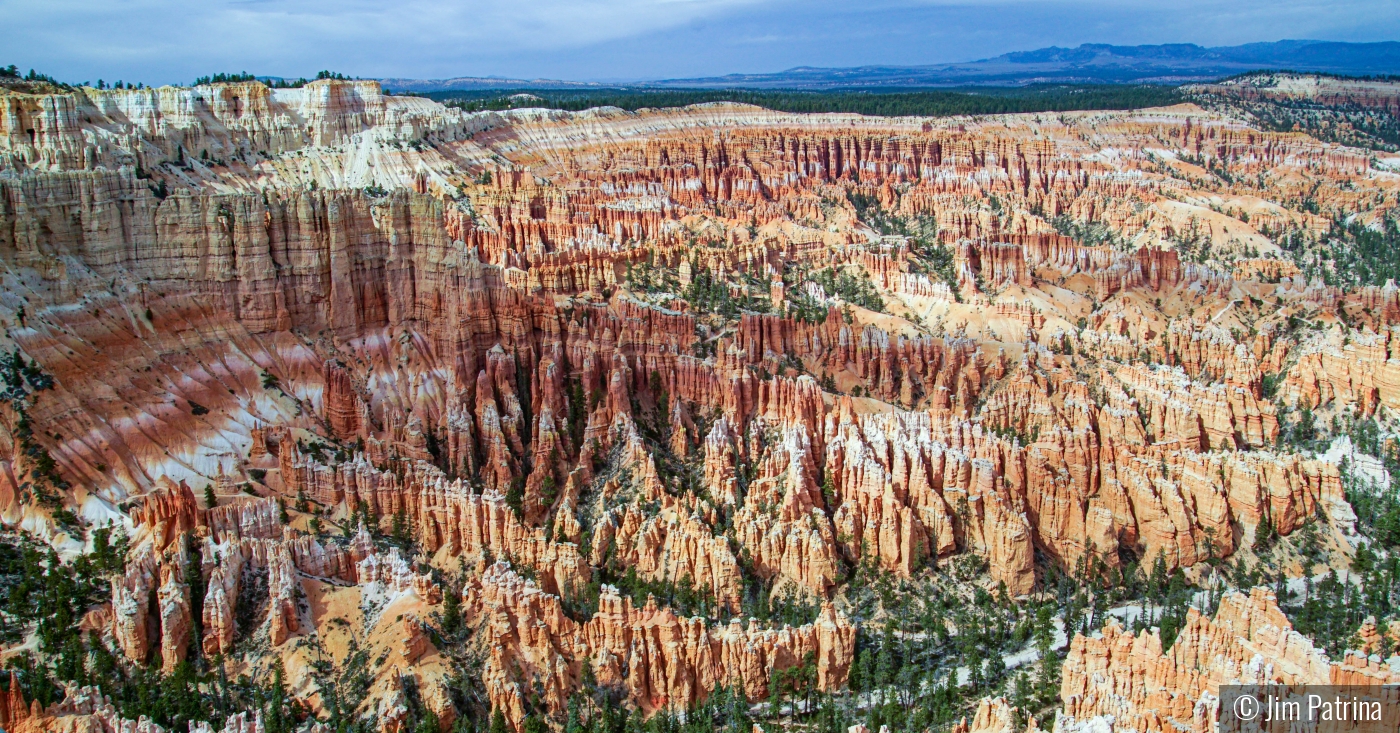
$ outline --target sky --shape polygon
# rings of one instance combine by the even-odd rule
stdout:
[[[124,80],[149,84],[186,83],[201,75],[240,71],[287,77],[311,76],[322,68],[362,78],[444,78],[467,76],[615,81],[772,72],[799,66],[912,65],[972,60],[1053,45],[1187,43],[1215,46],[1291,38],[1365,42],[1400,39],[1400,2],[1393,0],[1059,0],[1023,1],[979,0],[427,0],[0,0],[0,64],[31,68],[68,82]]]

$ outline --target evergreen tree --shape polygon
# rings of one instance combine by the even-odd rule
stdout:
[[[451,637],[461,630],[463,620],[459,595],[449,587],[444,595],[442,623],[442,630],[445,635]]]
[[[264,693],[265,706],[264,711],[264,725],[267,733],[292,733],[295,727],[289,699],[285,684],[283,667],[280,658],[276,658],[274,662],[272,683]]]
[[[413,543],[413,539],[410,527],[410,523],[405,509],[401,506],[395,512],[392,519],[391,538],[393,542],[401,548],[406,549],[410,548]]]
[[[1270,549],[1276,541],[1278,536],[1272,521],[1270,513],[1265,511],[1260,521],[1256,527],[1254,543],[1253,546],[1256,551],[1266,551]]]

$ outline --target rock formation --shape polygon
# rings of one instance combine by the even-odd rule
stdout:
[[[86,730],[119,731],[134,733],[165,733],[166,729],[142,715],[137,721],[124,718],[110,700],[94,687],[67,686],[62,700],[43,709],[36,700],[29,709],[25,709],[19,696],[17,678],[11,675],[10,699],[0,703],[0,721],[7,731],[18,733],[45,733],[51,731],[82,731]],[[246,713],[240,712],[229,716],[223,727],[216,730],[206,722],[197,721],[190,724],[191,733],[262,733],[264,729],[261,712]]]
[[[1064,664],[1061,697],[1065,712],[1056,722],[1057,731],[1097,730],[1106,723],[1107,729],[1212,731],[1218,717],[1219,685],[1232,684],[1265,684],[1358,685],[1395,684],[1400,678],[1393,669],[1354,654],[1333,663],[1296,630],[1279,609],[1273,592],[1257,587],[1247,595],[1235,591],[1224,596],[1213,619],[1192,608],[1172,647],[1165,651],[1157,629],[1143,631],[1135,637],[1111,618],[1099,636],[1076,635]]]
[[[650,602],[643,609],[605,587],[595,617],[580,624],[565,614],[558,598],[546,593],[511,570],[506,563],[490,566],[466,595],[467,612],[489,624],[496,640],[483,675],[495,709],[503,710],[513,726],[524,720],[524,684],[533,677],[543,684],[544,700],[551,710],[562,711],[570,692],[576,688],[586,665],[601,683],[622,685],[631,701],[645,711],[661,709],[682,710],[722,686],[735,685],[750,699],[763,699],[772,670],[801,664],[809,655],[816,663],[819,689],[834,690],[844,685],[854,649],[855,628],[828,604],[814,624],[797,628],[765,629],[752,621],[746,629],[737,618],[725,626],[709,627],[702,618],[682,619]]]
[[[1022,733],[1014,717],[1014,709],[1003,696],[996,698],[982,698],[978,703],[975,715],[970,722],[965,718],[958,721],[951,729],[956,733]],[[1033,716],[1025,729],[1025,733],[1029,733],[1039,729]]]
[[[1396,184],[1366,153],[1191,106],[1124,112],[933,119],[788,114],[728,103],[666,110],[460,112],[423,98],[385,95],[375,82],[327,79],[276,91],[254,81],[184,88],[0,90],[0,314],[6,399],[0,405],[0,519],[73,558],[98,526],[128,527],[131,553],[91,626],[127,663],[172,669],[199,652],[258,676],[278,657],[303,703],[324,713],[311,642],[357,633],[407,676],[379,675],[362,711],[387,731],[404,727],[414,700],[448,715],[451,666],[434,625],[460,598],[490,703],[519,731],[538,682],[540,711],[558,717],[586,677],[618,688],[641,714],[683,710],[725,685],[762,700],[773,672],[812,661],[822,690],[842,688],[855,653],[855,625],[832,606],[857,567],[907,581],[969,553],[1012,598],[1033,592],[1049,567],[1161,562],[1172,571],[1252,548],[1263,526],[1285,537],[1316,519],[1348,539],[1357,531],[1337,465],[1289,445],[1306,407],[1326,435],[1400,404],[1400,298],[1393,283],[1341,287],[1277,242],[1307,248],[1343,216],[1380,230]],[[1327,663],[1258,595],[1228,597],[1214,621],[1195,615],[1168,653],[1149,635],[1076,638],[1065,672],[1065,726],[1201,727],[1198,704],[1211,685],[1261,670],[1252,654],[1305,680],[1384,677],[1358,660]],[[41,715],[55,726],[152,731],[154,723],[115,720],[110,703],[75,688],[59,708],[27,709],[12,687],[0,710],[7,731]],[[688,618],[609,584],[630,578],[673,596],[694,594],[707,617]],[[812,624],[770,627],[737,618],[764,603],[821,609]],[[960,731],[1008,731],[1014,716],[1005,700],[986,699]],[[1348,90],[1366,109],[1393,109],[1394,94]],[[261,730],[247,717],[229,720],[230,733]]]

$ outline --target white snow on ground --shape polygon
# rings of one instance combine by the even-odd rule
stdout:
[[[1040,659],[1039,650],[1032,644],[1022,650],[1002,655],[1002,659],[1006,669],[1011,670],[1034,663]],[[1054,629],[1051,646],[1052,650],[1059,650],[1065,648],[1069,642],[1063,621],[1058,617],[1053,617]],[[956,669],[958,687],[969,685],[970,672],[969,667],[959,665]]]
[[[1349,436],[1339,436],[1333,440],[1327,451],[1320,455],[1321,459],[1340,465],[1344,457],[1348,460],[1351,474],[1379,490],[1383,491],[1390,488],[1390,478],[1381,459],[1363,453],[1356,449]]]

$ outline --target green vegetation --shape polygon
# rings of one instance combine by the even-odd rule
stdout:
[[[1183,98],[1175,88],[1155,85],[1034,85],[1014,88],[911,89],[892,91],[841,90],[828,92],[681,89],[605,88],[582,90],[495,90],[434,92],[423,95],[467,111],[496,110],[531,107],[577,110],[608,106],[632,111],[643,108],[662,108],[723,101],[754,105],[780,111],[805,113],[840,112],[882,116],[940,116],[1134,109],[1174,104]]]
[[[209,721],[217,730],[231,714],[260,710],[268,732],[291,733],[309,720],[309,713],[288,691],[280,665],[274,664],[264,683],[243,676],[231,681],[224,673],[223,658],[205,658],[198,643],[191,644],[190,657],[168,674],[161,673],[158,643],[145,663],[133,665],[108,648],[97,633],[80,631],[80,620],[90,607],[109,598],[111,579],[125,571],[128,538],[118,529],[103,527],[92,530],[92,552],[65,564],[53,551],[24,538],[0,534],[0,640],[10,645],[33,633],[39,654],[26,653],[10,658],[6,664],[18,672],[23,696],[46,706],[63,699],[62,682],[97,687],[126,719],[148,718],[171,731],[185,731],[191,721]],[[369,733],[376,728],[368,722],[351,718],[367,687],[366,661],[352,643],[349,657],[338,667],[322,657],[313,670],[327,696],[332,730]],[[258,613],[251,596],[266,592],[266,573],[245,575],[246,592],[240,593],[234,612],[242,638],[255,627]],[[197,563],[185,569],[192,602],[192,639],[200,639],[204,582]]]
[[[1231,571],[1233,585],[1243,588],[1261,584],[1272,586],[1283,610],[1299,632],[1308,636],[1335,660],[1348,649],[1358,648],[1354,635],[1366,617],[1375,617],[1383,626],[1400,598],[1400,557],[1396,557],[1394,539],[1377,521],[1389,524],[1392,530],[1397,517],[1393,490],[1378,498],[1373,489],[1360,485],[1355,477],[1343,474],[1348,498],[1357,502],[1358,526],[1369,540],[1358,547],[1350,569],[1352,576],[1344,580],[1331,568],[1318,579],[1312,573],[1326,562],[1327,552],[1322,548],[1321,517],[1312,518],[1286,537],[1279,537],[1271,522],[1263,522],[1256,530],[1254,550],[1261,560],[1253,568],[1241,558]],[[1302,593],[1291,590],[1285,582],[1285,566],[1291,562],[1301,562],[1305,575]]]
[[[104,581],[105,574],[120,571],[124,565],[126,549],[126,535],[104,527],[93,531],[93,552],[70,564],[62,564],[52,549],[42,548],[26,538],[0,536],[0,627],[0,639],[9,644],[21,640],[27,628],[35,628],[41,651],[63,654],[72,642],[78,621],[89,605],[102,599],[110,589]]]
[[[862,268],[825,268],[811,275],[808,279],[822,286],[828,294],[837,296],[850,303],[878,312],[884,312],[885,304],[868,276]]]
[[[1322,243],[1331,262],[1329,280],[1341,285],[1384,285],[1388,279],[1400,282],[1400,223],[1393,217],[1385,217],[1373,229],[1354,219],[1350,222],[1336,221]]]
[[[357,710],[367,696],[372,680],[369,651],[352,635],[348,642],[343,662],[336,664],[332,656],[324,650],[318,635],[310,645],[315,656],[311,666],[313,676],[323,693],[327,715],[323,720],[335,733],[372,733],[377,729],[371,721],[358,716]]]
[[[9,400],[16,410],[21,410],[29,394],[50,389],[55,385],[51,376],[43,372],[36,362],[27,362],[18,350],[9,354],[0,353],[0,380],[3,380],[4,391],[0,393],[0,398]]]
[[[674,293],[679,291],[680,285],[675,272],[668,268],[656,266],[652,254],[648,252],[646,260],[642,262],[628,265],[625,276],[625,283],[630,289],[650,293]]]
[[[970,713],[979,696],[1005,694],[1048,727],[1058,697],[1060,651],[1053,649],[1057,625],[1075,630],[1102,623],[1105,608],[1123,598],[1122,577],[1096,564],[1081,564],[1073,575],[1048,570],[1042,591],[1026,599],[1009,599],[1004,586],[990,591],[979,583],[987,568],[979,558],[964,555],[937,572],[904,581],[865,562],[858,566],[847,588],[853,616],[862,620],[848,689],[831,695],[806,688],[802,664],[774,676],[763,718],[776,723],[796,723],[816,730],[838,731],[858,722],[875,729],[887,724],[893,730],[939,729]],[[1009,670],[1004,657],[1028,649],[1035,649],[1040,659],[1016,670]],[[1147,582],[1130,572],[1142,594]]]
[[[675,583],[658,580],[646,580],[639,577],[634,568],[629,567],[620,572],[614,560],[598,571],[597,577],[577,594],[564,600],[575,619],[588,620],[598,609],[598,602],[602,584],[615,586],[621,596],[631,598],[636,608],[645,606],[649,598],[654,598],[658,606],[672,608],[677,615],[683,617],[703,616],[710,617],[718,611],[708,593],[696,588],[688,576]]]
[[[1280,400],[1276,405],[1276,412],[1279,425],[1279,431],[1276,441],[1276,448],[1289,448],[1302,451],[1313,451],[1324,448],[1328,438],[1320,428],[1315,414],[1306,406],[1294,410]]]
[[[1317,450],[1341,435],[1349,436],[1357,451],[1380,459],[1391,485],[1384,489],[1364,477],[1345,459],[1341,466],[1343,489],[1357,516],[1357,528],[1365,539],[1357,548],[1346,580],[1327,567],[1328,553],[1324,546],[1325,516],[1307,517],[1302,525],[1284,537],[1268,513],[1255,528],[1252,550],[1257,559],[1253,565],[1243,558],[1224,568],[1232,586],[1243,589],[1258,585],[1271,586],[1293,625],[1336,660],[1347,649],[1356,648],[1355,632],[1367,617],[1375,617],[1383,627],[1400,601],[1400,518],[1400,443],[1384,438],[1382,427],[1374,417],[1360,418],[1346,413],[1327,425],[1306,407],[1293,412],[1280,412],[1280,442],[1296,449]],[[1290,589],[1285,581],[1290,567],[1301,566],[1305,579],[1301,593]],[[1313,575],[1319,569],[1328,571],[1320,577]]]
[[[733,297],[727,284],[713,276],[707,268],[701,267],[694,274],[689,285],[685,288],[684,297],[690,304],[696,313],[719,315],[727,320],[737,318],[742,303]]]
[[[737,320],[743,312],[766,313],[772,308],[763,289],[766,285],[747,273],[736,274],[737,283],[724,280],[716,276],[705,267],[692,263],[691,283],[682,287],[675,269],[656,265],[650,253],[645,261],[629,265],[625,275],[625,283],[629,289],[642,293],[678,296],[690,305],[690,311],[697,316],[714,316],[726,321]]]
[[[1052,218],[1048,221],[1060,234],[1074,239],[1081,244],[1087,246],[1113,246],[1121,249],[1126,247],[1127,243],[1120,234],[1107,224],[1102,222],[1079,222],[1074,220],[1067,215],[1063,214]]]
[[[883,235],[906,236],[911,257],[908,261],[911,272],[928,274],[948,287],[957,301],[961,303],[961,296],[954,264],[954,254],[950,247],[941,243],[938,237],[938,226],[934,217],[926,215],[907,217],[885,211],[877,198],[851,190],[847,195],[848,200],[855,210],[859,219]]]
[[[390,542],[401,549],[411,552],[414,547],[415,540],[413,534],[411,521],[404,507],[401,506],[392,516],[390,538]]]
[[[30,69],[27,74],[21,75],[17,66],[13,64],[0,68],[0,87],[26,93],[38,94],[72,89],[70,85],[60,82],[48,75],[37,73],[34,69]]]
[[[342,74],[326,70],[318,71],[313,79],[300,78],[294,79],[267,76],[259,77],[245,71],[233,73],[219,73],[208,76],[199,77],[194,82],[194,86],[227,83],[242,83],[256,81],[260,81],[270,88],[300,88],[313,81],[329,79],[340,80],[348,80],[352,78]]]
[[[898,235],[917,239],[926,245],[937,241],[938,228],[936,220],[932,217],[923,215],[911,218],[885,211],[879,199],[874,196],[852,190],[847,192],[847,199],[861,221],[883,235]]]
[[[867,567],[850,587],[862,589],[860,597],[876,604],[856,609],[860,614],[877,613],[879,618],[867,617],[858,634],[849,687],[836,693],[817,690],[815,659],[810,655],[771,674],[766,704],[752,708],[738,692],[724,687],[683,714],[662,713],[642,721],[623,704],[624,692],[596,684],[585,671],[584,687],[569,702],[564,730],[577,732],[647,731],[657,733],[722,730],[747,732],[755,722],[837,733],[858,722],[874,728],[888,724],[892,730],[935,730],[969,714],[979,696],[1003,691],[1048,724],[1058,698],[1060,654],[1053,650],[1057,614],[1053,595],[1043,595],[1044,602],[1012,602],[1002,590],[994,594],[971,583],[951,585],[927,579],[917,586]],[[1042,660],[1012,673],[1005,665],[1002,654],[1030,647],[1040,651]],[[1074,586],[1086,583],[1063,582],[1066,595]],[[958,685],[958,667],[963,667],[963,685]],[[805,620],[774,618],[786,624]]]
[[[20,452],[32,462],[28,475],[21,475],[21,501],[32,497],[39,504],[51,510],[55,520],[74,531],[82,531],[75,516],[63,507],[60,494],[69,488],[69,483],[59,473],[57,463],[49,452],[36,438],[28,412],[38,393],[54,388],[54,379],[39,368],[37,362],[26,362],[22,354],[17,350],[9,354],[0,353],[0,383],[4,384],[0,397],[9,401],[18,418],[13,429],[14,438],[18,441]]]
[[[786,294],[787,306],[787,315],[799,321],[810,323],[824,323],[830,312],[829,308],[824,304],[818,302],[812,298],[803,289],[794,289]],[[837,391],[833,388],[827,391]]]
[[[602,686],[586,678],[584,688],[569,698],[562,733],[715,733],[720,730],[729,733],[751,733],[753,721],[742,690],[722,686],[704,701],[681,714],[673,712],[661,712],[649,718],[623,704],[625,693],[617,688]],[[505,733],[508,729],[503,721],[493,717],[490,722],[471,723],[460,732]],[[550,729],[542,718],[542,713],[532,711],[525,720],[523,733],[544,733]]]
[[[1318,139],[1350,146],[1392,152],[1400,150],[1400,118],[1383,108],[1353,103],[1338,103],[1334,99],[1324,104],[1312,100],[1266,98],[1242,99],[1229,92],[1218,94],[1218,89],[1187,94],[1192,100],[1208,108],[1224,108],[1251,118],[1262,129],[1277,132],[1300,131]],[[1274,79],[1265,76],[1263,87],[1271,86]],[[1246,74],[1245,77],[1256,77],[1258,74]],[[1382,77],[1386,81],[1393,81],[1392,77]]]
[[[512,479],[504,497],[504,501],[511,510],[517,519],[523,519],[524,483],[524,478],[521,476],[517,476]]]
[[[1400,443],[1393,438],[1383,440],[1380,425],[1373,419],[1358,420],[1348,419],[1347,433],[1358,451],[1381,459],[1382,465],[1389,479],[1390,487],[1383,489],[1358,476],[1348,461],[1342,462],[1343,481],[1347,499],[1352,505],[1363,533],[1371,538],[1376,548],[1392,549],[1400,546]]]
[[[256,76],[245,71],[246,72],[228,73],[218,73],[208,76],[204,76],[197,78],[194,82],[195,86],[204,85],[226,83],[238,83],[251,82],[257,80]]]
[[[127,543],[125,535],[106,527],[93,530],[93,551],[69,563],[61,562],[55,553],[24,538],[0,536],[0,638],[11,644],[32,630],[38,642],[39,657],[28,653],[9,659],[8,665],[18,671],[24,697],[48,705],[63,698],[59,682],[97,686],[126,718],[135,719],[144,715],[171,730],[183,730],[189,721],[204,720],[219,726],[228,715],[242,710],[263,709],[269,720],[276,719],[276,677],[270,687],[262,687],[244,679],[234,683],[209,671],[211,665],[194,650],[194,658],[179,665],[169,676],[160,674],[158,655],[148,667],[127,665],[106,648],[98,636],[79,631],[79,621],[90,606],[105,599],[110,591],[109,577],[124,572]],[[293,730],[290,721],[283,716],[283,733]],[[283,687],[280,700],[290,700]]]

